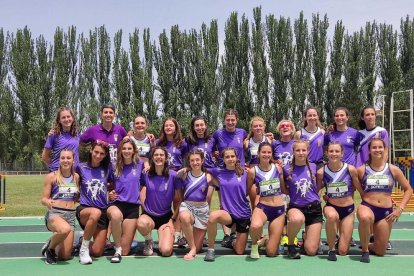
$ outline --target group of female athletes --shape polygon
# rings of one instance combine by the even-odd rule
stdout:
[[[369,262],[370,251],[382,257],[385,253],[393,222],[398,219],[412,194],[412,189],[400,169],[387,162],[388,135],[386,130],[375,124],[376,115],[373,107],[365,107],[361,112],[359,131],[348,126],[349,114],[347,108],[337,108],[334,115],[334,123],[324,130],[319,120],[318,109],[311,107],[305,109],[302,128],[297,132],[291,120],[283,120],[277,125],[278,140],[265,131],[265,123],[261,117],[252,117],[249,133],[237,127],[238,113],[231,109],[225,111],[223,128],[209,134],[206,120],[199,116],[192,119],[187,137],[183,138],[179,123],[173,118],[165,119],[157,139],[146,131],[149,122],[142,116],[137,116],[129,133],[121,126],[113,123],[115,110],[113,105],[103,105],[101,109],[101,123],[87,129],[83,134],[79,134],[73,112],[67,108],[59,108],[52,130],[48,135],[42,156],[50,171],[45,180],[41,202],[48,210],[45,218],[46,226],[53,234],[41,250],[47,264],[70,258],[74,239],[75,216],[84,232],[79,252],[80,264],[92,264],[91,256],[100,257],[104,252],[109,226],[113,237],[115,252],[110,261],[118,264],[124,255],[129,254],[136,230],[146,239],[142,255],[149,256],[153,254],[152,230],[158,230],[158,250],[163,257],[172,255],[174,241],[182,231],[188,244],[189,251],[183,260],[193,260],[201,249],[207,231],[208,247],[204,261],[215,261],[214,249],[218,223],[222,225],[225,235],[222,245],[233,249],[236,254],[244,254],[249,234],[252,242],[250,258],[260,258],[258,241],[263,237],[263,227],[268,221],[268,237],[265,244],[267,256],[276,256],[282,233],[287,235],[288,257],[299,260],[300,255],[294,243],[299,230],[305,225],[302,247],[303,254],[317,255],[324,216],[329,249],[328,260],[337,261],[337,254],[346,256],[352,236],[355,211],[359,222],[359,234],[362,251],[361,262]],[[402,202],[394,208],[391,197],[394,182],[398,182],[404,192]],[[220,210],[210,211],[209,205],[214,189],[219,193]],[[79,144],[91,144],[86,162],[79,162]],[[363,199],[357,211],[354,207],[354,193],[357,189]],[[326,203],[322,210],[320,190]]]

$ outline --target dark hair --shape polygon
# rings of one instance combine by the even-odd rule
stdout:
[[[243,175],[244,171],[245,170],[241,167],[239,158],[237,157],[237,153],[236,149],[231,147],[228,147],[224,149],[221,154],[224,161],[224,156],[226,151],[233,151],[236,157],[235,171],[236,171],[237,176],[239,176]],[[225,163],[224,166],[226,166]]]
[[[115,173],[116,176],[120,176],[124,166],[125,165],[124,162],[122,154],[122,149],[124,144],[129,143],[131,144],[133,149],[132,161],[135,165],[137,162],[138,150],[136,144],[128,137],[130,136],[127,136],[123,138],[119,144],[117,152],[117,160],[116,164]]]
[[[138,118],[143,118],[145,121],[147,125],[148,126],[149,126],[149,122],[147,118],[143,115],[138,115],[134,118],[133,122],[135,125],[135,120]]]
[[[350,116],[350,113],[348,109],[345,107],[337,107],[335,110],[333,116],[334,114],[334,119],[335,117],[335,115],[337,111],[344,111],[346,115],[349,119]],[[337,130],[337,126],[335,120],[335,118],[332,124],[334,128],[335,132]]]
[[[271,149],[272,155],[271,153],[271,158],[270,163],[273,163],[273,148],[271,144],[269,142],[265,141],[263,143],[262,141],[259,145],[258,150],[258,154],[259,154],[262,148],[266,146],[269,146]],[[259,161],[260,163],[260,158]]]
[[[186,157],[187,169],[188,167],[187,171],[189,171],[191,170],[190,161],[190,156],[193,155],[199,155],[202,161],[201,169],[204,173],[206,171],[204,167],[204,159],[205,159],[204,155],[204,151],[200,150],[201,149],[196,149],[191,151],[186,154]]]
[[[164,167],[162,173],[163,176],[168,177],[169,175],[169,169],[168,156],[169,156],[167,151],[164,147],[160,146],[156,146],[151,150],[150,157],[150,167],[148,173],[149,176],[155,176],[157,175],[155,167],[155,164],[153,160],[154,155],[156,150],[161,150],[163,151],[165,156]]]
[[[60,135],[63,131],[63,129],[62,125],[60,121],[60,116],[63,111],[68,111],[72,117],[73,119],[73,121],[70,130],[70,135],[74,137],[77,135],[78,131],[77,126],[76,119],[73,112],[70,108],[66,107],[62,107],[58,108],[55,119],[52,124],[52,128],[54,132],[55,135]]]
[[[159,134],[159,139],[157,145],[162,146],[166,146],[167,142],[168,142],[167,137],[167,136],[164,130],[165,124],[168,120],[173,122],[173,123],[175,126],[175,132],[173,137],[173,141],[176,147],[180,147],[182,144],[183,140],[180,126],[176,119],[175,119],[171,117],[167,117],[163,122],[162,127]]]
[[[360,117],[360,118],[358,122],[358,125],[361,130],[364,129],[366,129],[366,124],[364,120],[363,119],[365,111],[365,110],[369,109],[373,109],[375,114],[375,109],[374,107],[369,105],[370,106],[366,106],[361,110]]]
[[[302,122],[303,128],[306,128],[308,124],[307,125],[306,116],[309,110],[313,110],[312,109],[316,111],[318,116],[317,127],[321,128],[322,129],[323,127],[319,120],[320,117],[320,113],[319,109],[313,106],[310,106],[306,108],[303,114],[303,118]]]
[[[92,158],[92,152],[96,146],[98,146],[105,150],[105,155],[104,159],[100,162],[100,166],[104,168],[106,171],[110,165],[111,160],[110,159],[109,148],[109,144],[103,141],[98,140],[91,143],[91,149],[89,152],[87,161],[89,165],[90,166],[91,166]]]
[[[236,119],[240,118],[238,116],[238,112],[234,109],[229,108],[231,109],[226,109],[224,112],[224,118],[225,120],[226,116],[231,115],[235,115]]]
[[[113,110],[113,112],[116,112],[116,109],[114,105],[110,103],[105,103],[101,105],[100,112],[102,113],[104,108],[109,108]]]
[[[387,146],[384,139],[377,137],[375,137],[371,139],[368,144],[368,148],[369,150],[370,151],[372,143],[375,141],[379,141],[382,142],[384,148],[384,152],[387,147]],[[366,163],[371,164],[371,153],[369,152],[368,161],[368,162]]]
[[[209,140],[210,136],[208,133],[207,126],[208,126],[207,122],[204,117],[198,116],[197,116],[193,118],[190,123],[189,131],[188,135],[186,139],[186,142],[192,145],[197,145],[198,143],[198,138],[196,133],[194,129],[195,123],[196,121],[201,120],[206,124],[206,129],[204,133],[203,137],[206,141],[207,142]]]

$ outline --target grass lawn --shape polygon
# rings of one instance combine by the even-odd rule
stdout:
[[[7,176],[7,190],[6,199],[7,209],[4,211],[0,211],[0,217],[34,216],[44,216],[46,209],[40,202],[43,185],[44,176],[34,175],[36,176]],[[219,208],[218,196],[215,191],[213,195],[211,210],[215,210]],[[361,201],[360,198],[359,193],[355,193],[355,200],[357,207]]]

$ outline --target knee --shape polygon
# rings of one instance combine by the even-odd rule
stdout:
[[[101,210],[97,209],[98,208],[93,208],[91,212],[90,213],[89,220],[98,221],[100,218],[102,213]]]
[[[69,224],[63,224],[65,225],[60,225],[62,226],[58,228],[57,231],[58,234],[61,234],[66,236],[70,234],[72,230]]]
[[[359,223],[370,223],[374,221],[373,217],[368,213],[362,213],[364,212],[360,213],[359,212],[358,217]]]
[[[181,222],[182,223],[187,225],[191,224],[191,215],[187,212],[183,213],[180,213],[179,215],[179,219]]]
[[[303,224],[305,220],[303,217],[297,216],[289,216],[288,221],[288,226],[289,224],[289,223],[294,224]]]
[[[338,248],[338,254],[341,256],[346,256],[348,253],[348,249],[346,249]]]
[[[268,251],[266,253],[267,257],[275,257],[276,256],[276,252],[272,252]]]
[[[72,258],[71,253],[72,252],[60,252],[58,255],[59,260],[65,261],[70,259]]]
[[[234,247],[234,251],[236,255],[243,255],[245,250],[243,249],[245,248],[240,248]]]
[[[172,254],[172,248],[160,248],[160,252],[163,258],[164,257],[170,257]]]
[[[337,213],[333,212],[328,212],[330,213],[326,213],[325,216],[327,221],[330,222],[335,222],[339,221],[339,215]]]
[[[262,225],[258,222],[256,221],[252,221],[250,226],[250,230],[256,231],[261,229]]]
[[[137,222],[137,227],[139,231],[141,231],[145,229],[148,229],[149,227],[149,222],[147,220],[139,219]]]
[[[314,256],[316,255],[318,250],[318,246],[310,245],[312,246],[307,246],[305,242],[305,249],[306,255],[310,256]]]

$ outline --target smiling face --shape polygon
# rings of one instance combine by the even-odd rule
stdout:
[[[133,158],[134,154],[134,148],[132,144],[132,142],[127,142],[122,145],[121,154],[125,164],[125,162],[131,162]]]
[[[113,121],[115,117],[115,113],[113,109],[111,108],[106,107],[102,109],[101,116],[102,122],[108,124],[112,124]]]
[[[347,126],[348,120],[349,120],[349,116],[347,115],[345,110],[339,109],[340,110],[336,110],[334,117],[335,122],[337,126]]]
[[[97,144],[90,150],[91,156],[91,162],[93,167],[99,166],[106,155],[106,151],[103,145]]]
[[[203,161],[203,159],[201,155],[196,153],[194,154],[190,154],[189,159],[189,163],[192,170],[196,171],[200,171],[202,167]]]
[[[278,130],[281,136],[284,137],[292,137],[293,133],[294,132],[292,123],[288,121],[281,121],[278,126]]]
[[[376,114],[374,109],[372,108],[367,108],[363,111],[362,120],[365,122],[366,126],[367,129],[371,129],[375,127],[376,123]]]
[[[60,112],[59,118],[59,122],[61,125],[63,130],[65,131],[69,131],[74,121],[74,119],[70,111],[68,110],[64,110]]]
[[[196,120],[194,123],[194,130],[197,136],[197,137],[202,138],[204,137],[207,127],[207,125],[205,121],[201,119],[200,120]]]
[[[62,150],[60,154],[59,162],[61,170],[69,171],[72,169],[74,162],[74,154],[72,151],[68,150]]]
[[[261,145],[258,153],[259,161],[260,163],[264,163],[268,164],[271,162],[273,153],[271,145],[263,145],[262,147]]]
[[[163,129],[165,134],[169,136],[173,136],[176,132],[176,127],[173,121],[171,120],[166,120],[164,123]]]
[[[236,115],[232,114],[228,114],[230,115],[226,115],[225,118],[224,122],[225,124],[225,129],[230,132],[234,132],[236,129],[237,122],[237,118]]]
[[[372,139],[369,145],[369,153],[371,157],[371,159],[375,159],[382,160],[384,159],[385,149],[385,143],[383,140],[379,139]]]
[[[155,165],[159,167],[164,166],[167,157],[164,150],[160,149],[156,149],[153,154],[152,160]]]
[[[312,109],[307,110],[306,114],[305,115],[305,119],[307,123],[307,125],[312,126],[317,126],[317,121],[318,123],[319,118],[318,114],[316,110],[311,108]]]
[[[148,126],[145,118],[140,116],[138,117],[136,117],[134,121],[134,130],[138,133],[145,133]]]
[[[293,146],[293,152],[295,160],[296,161],[305,162],[307,158],[308,154],[308,144],[305,142],[295,142]]]
[[[229,169],[234,169],[236,164],[237,158],[236,152],[234,150],[230,149],[223,151],[223,160],[226,168]]]
[[[257,120],[253,120],[251,124],[251,128],[252,132],[256,135],[264,135],[265,126],[264,122]]]
[[[329,160],[330,161],[334,162],[341,161],[341,159],[343,156],[343,150],[340,144],[338,143],[334,144],[329,144],[328,148],[327,153]]]

